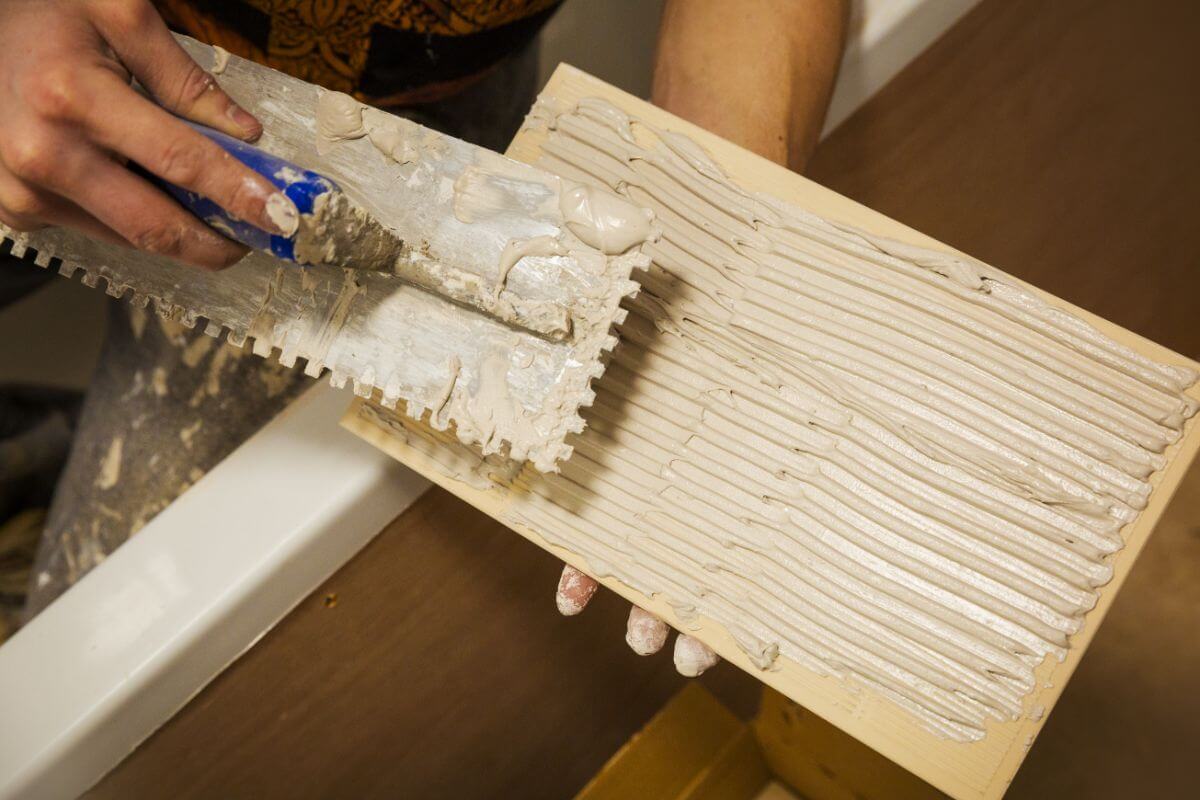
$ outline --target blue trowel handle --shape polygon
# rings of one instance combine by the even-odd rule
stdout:
[[[295,205],[301,215],[311,214],[316,196],[338,189],[337,185],[329,179],[219,131],[188,121],[190,126],[216,143],[248,167],[257,172],[281,190]],[[198,217],[224,234],[254,249],[270,253],[283,260],[295,262],[293,238],[269,233],[235,217],[206,197],[150,175],[149,177]]]

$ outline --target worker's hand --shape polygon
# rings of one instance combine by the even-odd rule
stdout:
[[[656,653],[664,646],[670,630],[665,622],[637,606],[631,606],[626,629],[626,641],[634,652],[644,656]],[[556,591],[556,602],[559,612],[566,616],[576,615],[584,609],[599,587],[595,580],[569,565],[565,565]],[[677,670],[685,676],[696,677],[718,662],[718,656],[699,640],[685,634],[679,634],[674,641],[674,662]]]
[[[0,0],[0,221],[23,232],[51,224],[77,228],[97,237],[212,269],[224,268],[244,256],[246,248],[218,234],[124,165],[130,161],[171,182],[209,198],[239,218],[271,232],[282,232],[266,213],[268,198],[275,196],[276,214],[293,215],[296,208],[269,183],[169,112],[251,142],[262,134],[261,124],[232,101],[180,47],[148,0]],[[147,90],[157,104],[131,88],[131,76]]]

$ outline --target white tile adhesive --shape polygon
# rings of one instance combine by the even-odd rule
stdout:
[[[584,557],[590,571],[666,600],[686,623],[704,617],[724,626],[757,667],[770,670],[779,656],[881,692],[914,713],[936,734],[965,742],[983,737],[986,721],[1017,718],[1045,656],[1061,657],[1112,572],[1108,558],[1122,547],[1121,529],[1145,507],[1152,475],[1198,405],[1183,394],[1197,375],[1146,358],[982,264],[865,234],[735,185],[694,141],[653,128],[594,98],[569,108],[543,97],[526,126],[548,132],[538,165],[578,183],[603,185],[654,213],[662,235],[641,247],[653,262],[620,330],[621,338],[570,457],[557,476],[509,470],[366,404],[359,417],[398,432],[447,472],[480,487],[509,486],[500,518]]]

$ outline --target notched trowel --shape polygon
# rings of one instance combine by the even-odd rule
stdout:
[[[248,167],[265,177],[293,202],[299,214],[295,227],[280,234],[268,233],[237,218],[206,197],[146,174],[148,178],[162,187],[188,209],[228,237],[287,262],[304,266],[323,265],[386,273],[452,301],[468,306],[510,325],[556,340],[566,339],[572,330],[568,306],[559,303],[521,297],[506,286],[507,275],[499,275],[489,284],[484,276],[435,261],[353,201],[334,180],[262,149],[205,126],[188,123]]]
[[[219,77],[222,88],[263,122],[265,132],[257,147],[279,163],[255,165],[297,202],[289,188],[328,183],[328,191],[314,192],[289,245],[267,241],[231,269],[213,274],[56,228],[21,234],[0,226],[6,250],[69,276],[79,270],[89,287],[105,280],[107,292],[192,326],[203,320],[204,331],[289,365],[303,358],[306,373],[315,377],[328,370],[335,387],[351,382],[356,393],[421,418],[487,454],[528,461],[547,472],[572,452],[564,437],[584,427],[578,410],[592,402],[591,380],[603,373],[603,355],[617,343],[611,327],[624,319],[620,301],[637,290],[630,271],[649,265],[640,243],[655,235],[651,215],[620,198],[564,179],[339,96],[345,118],[337,139],[318,142],[317,109],[323,89],[235,56]],[[180,43],[202,66],[215,64],[212,49],[184,36]],[[203,218],[235,235],[236,220],[221,217],[215,207],[194,209]],[[189,206],[203,198],[179,197]]]

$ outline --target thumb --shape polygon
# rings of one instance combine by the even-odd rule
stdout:
[[[214,78],[197,64],[177,42],[158,13],[148,0],[94,0],[88,3],[92,22],[120,60],[161,106],[184,118],[219,130],[240,139],[254,141],[262,134],[262,126],[254,117],[235,103],[219,86]]]

